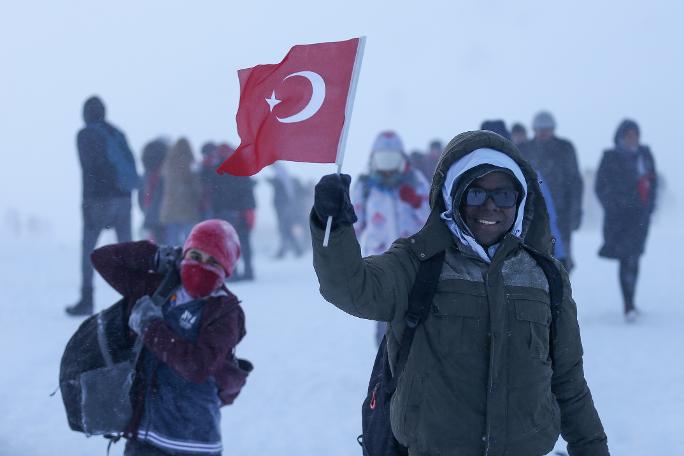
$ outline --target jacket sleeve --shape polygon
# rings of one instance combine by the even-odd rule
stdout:
[[[408,240],[399,240],[384,254],[362,258],[359,245],[352,227],[348,226],[339,227],[331,232],[328,247],[323,247],[324,228],[313,213],[310,221],[312,236],[314,268],[318,277],[321,295],[329,302],[347,313],[362,318],[383,321],[392,321],[396,315],[405,313],[408,305],[408,297],[419,266],[419,261],[404,243]]]
[[[561,434],[568,443],[569,456],[609,456],[606,436],[584,375],[582,358],[583,353],[577,316],[576,306],[572,298],[570,284],[567,274],[563,269],[564,299],[559,314],[554,320],[555,335],[553,342],[553,368],[552,389],[561,410]]]
[[[608,153],[604,152],[599,165],[595,180],[595,192],[603,208],[610,206],[612,198],[612,193],[611,191],[612,187],[609,182],[610,170],[610,161]]]
[[[152,322],[143,334],[143,340],[146,348],[153,352],[161,361],[169,365],[183,377],[189,381],[196,383],[202,383],[221,368],[226,359],[244,335],[244,314],[239,304],[227,305],[218,300],[206,302],[202,317],[198,336],[195,342],[191,342],[178,337],[175,333],[163,320],[159,319]]]
[[[123,296],[132,299],[136,299],[144,295],[151,294],[156,290],[161,278],[155,271],[154,257],[157,251],[157,246],[149,241],[135,241],[108,245],[94,250],[91,254],[91,261],[94,267],[111,286]]]
[[[650,211],[653,212],[656,208],[658,202],[659,180],[654,157],[649,149],[647,149],[647,155],[650,169],[651,173],[651,190],[649,204]]]
[[[239,394],[242,388],[245,384],[248,376],[252,369],[251,363],[245,360],[238,359],[233,355],[226,359],[222,368],[217,371],[214,375],[219,387],[219,396],[222,405],[228,405],[232,404]]]

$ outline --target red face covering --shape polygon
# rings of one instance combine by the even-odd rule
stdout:
[[[202,298],[208,296],[219,288],[222,284],[225,278],[225,273],[222,268],[218,268],[207,265],[194,260],[184,259],[181,264],[181,279],[183,286],[190,296],[196,299]]]

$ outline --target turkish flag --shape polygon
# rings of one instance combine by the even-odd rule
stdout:
[[[253,175],[266,166],[278,160],[318,163],[335,163],[344,146],[344,137],[351,112],[356,78],[360,67],[364,38],[356,38],[346,41],[294,46],[279,64],[260,65],[238,71],[240,86],[240,99],[236,120],[241,143],[234,153],[216,170],[220,173],[227,173],[239,176]]]

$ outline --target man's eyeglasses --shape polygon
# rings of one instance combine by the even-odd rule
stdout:
[[[465,203],[469,206],[482,206],[490,197],[495,205],[500,208],[511,208],[516,205],[518,197],[518,192],[511,189],[504,189],[486,190],[476,187],[471,187],[466,193]]]

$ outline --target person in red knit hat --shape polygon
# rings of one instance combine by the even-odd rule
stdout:
[[[144,346],[138,366],[133,398],[134,416],[125,434],[127,441],[124,455],[129,456],[154,455],[220,455],[222,450],[220,430],[220,406],[232,403],[240,391],[252,366],[249,362],[235,358],[235,347],[245,335],[244,313],[237,298],[225,287],[224,280],[230,276],[240,255],[240,244],[234,228],[224,220],[208,220],[195,225],[182,247],[158,246],[148,241],[122,243],[106,246],[94,251],[91,257],[94,266],[107,282],[128,300],[129,328],[143,340]],[[172,297],[160,308],[150,298],[169,268],[179,268],[180,284]]]

